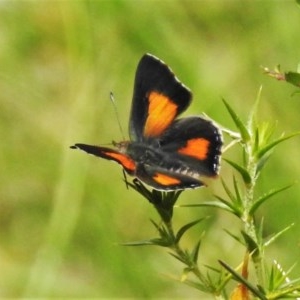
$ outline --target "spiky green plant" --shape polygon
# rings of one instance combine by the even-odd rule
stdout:
[[[223,158],[234,171],[232,188],[229,187],[228,180],[221,179],[226,197],[215,195],[216,200],[204,202],[199,204],[185,205],[185,207],[203,207],[207,206],[224,210],[239,219],[243,228],[238,237],[227,229],[227,233],[243,245],[245,253],[238,267],[234,267],[219,259],[219,266],[215,267],[210,266],[200,267],[198,261],[201,243],[203,243],[203,233],[200,238],[190,250],[183,249],[180,242],[182,237],[188,230],[206,219],[202,218],[183,225],[176,233],[173,228],[173,208],[182,192],[163,192],[147,189],[138,179],[128,185],[138,192],[154,206],[160,217],[161,222],[151,221],[158,233],[158,237],[142,241],[126,243],[123,245],[132,246],[154,245],[169,248],[170,254],[184,265],[183,271],[180,280],[188,285],[213,296],[217,299],[249,299],[253,296],[257,299],[278,299],[286,297],[293,298],[300,297],[300,277],[291,281],[288,277],[289,271],[285,272],[275,260],[269,267],[266,263],[265,249],[287,230],[293,226],[292,224],[278,232],[273,234],[270,238],[265,238],[263,234],[263,219],[258,223],[257,210],[272,197],[291,187],[291,184],[271,190],[260,196],[256,196],[256,185],[263,168],[270,158],[274,149],[283,142],[299,134],[298,132],[273,138],[275,125],[257,122],[258,107],[261,91],[260,90],[252,111],[249,116],[247,122],[243,122],[232,107],[224,99],[223,102],[237,129],[237,132],[224,129],[234,141],[230,145],[235,144],[241,149],[244,158],[242,163]],[[232,292],[228,291],[228,283],[233,280],[237,282],[237,286]],[[254,264],[253,273],[249,280],[249,264]],[[193,279],[190,279],[190,273],[194,274]]]

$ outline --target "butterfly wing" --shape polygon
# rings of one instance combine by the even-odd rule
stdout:
[[[213,177],[218,173],[222,142],[221,133],[213,123],[200,117],[192,117],[175,120],[177,116],[185,110],[190,104],[192,97],[190,90],[181,83],[164,63],[154,56],[147,54],[142,57],[137,67],[129,127],[130,137],[133,143],[126,144],[119,143],[120,151],[108,148],[84,144],[76,144],[70,148],[80,149],[88,153],[119,163],[127,172],[158,190],[176,190],[199,187],[205,184],[198,177],[205,176]],[[147,151],[141,155],[128,151],[128,144],[131,144],[131,149],[145,148]],[[152,161],[150,154],[163,159]],[[142,161],[143,154],[146,161]]]
[[[136,141],[142,141],[149,138],[157,138],[168,128],[175,118],[187,108],[191,102],[192,96],[190,90],[181,83],[179,81],[167,65],[157,58],[149,54],[145,54],[141,59],[138,65],[135,77],[133,99],[129,124],[129,132],[131,140]]]
[[[179,161],[186,165],[189,172],[196,173],[200,176],[204,176],[213,177],[217,175],[219,170],[220,159],[222,143],[222,136],[220,131],[217,126],[210,121],[200,117],[189,117],[185,118],[179,119],[172,123],[172,124],[161,137],[159,142],[161,146],[162,151],[171,155],[175,161]]]
[[[136,176],[140,180],[156,189],[161,190],[169,191],[174,190],[180,190],[188,188],[195,188],[199,187],[203,185],[203,183],[197,179],[187,175],[181,174],[159,167],[141,164],[136,164],[131,158],[124,154],[112,149],[104,147],[100,147],[91,145],[83,144],[78,143],[70,147],[73,149],[79,149],[84,151],[95,156],[115,161],[120,164],[126,170],[128,174]]]
[[[196,188],[204,185],[204,183],[197,179],[191,176],[174,172],[166,169],[154,166],[140,164],[137,166],[136,173],[136,177],[142,181],[155,189],[167,191],[188,189],[189,188]]]
[[[105,147],[102,147],[84,144],[78,143],[73,146],[70,147],[73,149],[79,149],[84,151],[90,154],[106,159],[115,161],[120,164],[121,164],[123,168],[127,171],[128,174],[133,175],[135,172],[136,167],[136,163],[128,156],[116,150]]]

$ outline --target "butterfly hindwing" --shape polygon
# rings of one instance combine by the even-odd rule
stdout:
[[[179,82],[167,65],[157,58],[149,54],[145,54],[140,61],[137,68],[135,79],[133,98],[129,127],[129,131],[131,140],[138,141],[142,141],[148,138],[155,138],[161,135],[170,125],[176,117],[188,107],[192,99],[192,95],[189,89]]]
[[[136,172],[136,177],[143,182],[149,185],[158,190],[162,190],[166,191],[171,190],[181,190],[191,188],[196,188],[204,185],[204,183],[197,179],[191,176],[178,173],[162,168],[154,166],[145,165],[139,164],[141,165],[137,165]]]
[[[197,173],[200,175],[212,177],[218,174],[219,165],[222,143],[222,137],[218,128],[210,121],[200,117],[189,117],[175,120],[172,124],[161,137],[160,140],[161,150],[172,155],[176,154],[174,160],[182,160],[187,166],[190,171]]]

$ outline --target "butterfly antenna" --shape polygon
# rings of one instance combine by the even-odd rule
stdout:
[[[121,133],[123,140],[125,140],[125,136],[123,131],[122,128],[120,121],[120,120],[117,108],[115,101],[114,95],[113,92],[110,92],[110,99],[112,103],[114,110],[116,118],[118,123],[119,129]]]

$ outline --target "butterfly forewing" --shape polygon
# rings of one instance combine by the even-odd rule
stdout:
[[[189,89],[179,82],[171,70],[159,59],[149,54],[145,54],[140,61],[137,68],[134,87],[133,99],[129,124],[129,131],[131,140],[142,141],[146,139],[159,137],[170,125],[176,117],[188,107],[192,99],[192,95]]]

